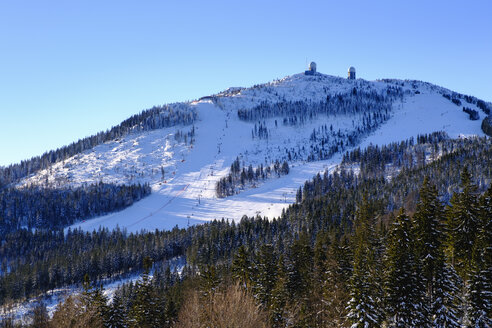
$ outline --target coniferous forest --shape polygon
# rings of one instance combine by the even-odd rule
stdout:
[[[0,235],[23,228],[34,229],[62,228],[82,219],[86,219],[123,209],[151,193],[150,185],[118,185],[99,183],[76,188],[62,189],[53,189],[37,187],[32,187],[20,189],[14,188],[5,188],[0,191]]]
[[[442,132],[381,147],[372,147],[347,153],[340,168],[332,174],[317,175],[298,192],[297,201],[278,218],[244,217],[240,222],[216,221],[188,228],[132,234],[120,230],[87,232],[50,229],[19,229],[7,232],[0,246],[0,302],[4,306],[67,286],[79,286],[84,292],[74,294],[58,305],[52,317],[48,317],[46,306],[41,302],[23,321],[13,322],[13,318],[5,317],[1,326],[54,327],[404,327],[489,327],[492,323],[492,186],[492,142],[485,138],[450,140]],[[105,295],[102,283],[127,274],[140,274],[140,279],[126,283],[117,289],[111,300]],[[184,259],[187,263],[180,268],[169,266],[169,259]]]
[[[273,176],[279,177],[289,173],[289,166],[286,160],[281,165],[277,160],[273,165],[264,167],[262,164],[254,169],[251,164],[247,168],[241,165],[239,158],[235,158],[237,159],[231,164],[230,173],[218,181],[215,188],[217,197],[222,198],[236,194],[242,189],[249,185],[253,187],[262,180],[270,178]]]
[[[0,328],[492,328],[492,0],[460,1],[188,1],[0,0],[0,135]]]

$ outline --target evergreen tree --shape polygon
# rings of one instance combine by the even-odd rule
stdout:
[[[165,326],[163,327],[171,327],[173,326],[178,315],[178,308],[176,302],[173,298],[168,296],[167,301],[165,304],[165,313],[164,311]]]
[[[289,294],[291,300],[299,300],[304,298],[309,291],[310,282],[312,277],[312,261],[313,255],[308,234],[302,232],[297,240],[295,240],[289,250],[286,269],[287,279],[287,287]]]
[[[127,328],[127,321],[128,319],[126,314],[126,310],[122,302],[121,297],[117,294],[115,294],[112,302],[108,310],[108,315],[107,320],[105,323],[105,328]]]
[[[283,255],[280,255],[277,264],[277,278],[274,286],[272,291],[270,311],[270,322],[273,328],[277,328],[286,327],[287,317],[287,312],[286,308],[288,300],[288,293],[286,287],[287,278]]]
[[[162,317],[161,308],[162,308],[160,299],[154,290],[149,276],[149,272],[152,266],[152,260],[148,257],[144,257],[144,271],[140,280],[138,280],[135,286],[135,299],[133,300],[133,304],[129,314],[129,326],[131,327],[148,328],[157,327],[162,325]]]
[[[492,327],[492,256],[491,252],[492,248],[492,187],[490,187],[486,193],[480,198],[480,220],[472,254],[472,259],[467,286],[467,316],[472,327]]]
[[[413,237],[411,231],[411,224],[410,219],[405,213],[402,208],[396,219],[390,232],[384,261],[385,265],[385,303],[386,316],[391,327],[422,327],[428,325],[425,319],[424,306],[422,302],[421,288],[419,285],[419,278],[416,273],[416,265],[413,253]]]
[[[452,265],[445,262],[441,262],[442,268],[436,271],[435,283],[433,289],[433,301],[431,305],[431,319],[435,328],[456,328],[461,327],[460,320],[462,313],[461,309],[462,301],[459,296],[461,293],[463,286],[462,281]]]
[[[202,296],[207,299],[212,300],[213,295],[214,295],[218,288],[220,283],[220,278],[216,271],[215,266],[209,264],[206,269],[201,270],[200,277],[200,288]]]
[[[327,270],[327,266],[328,250],[330,243],[328,232],[321,231],[317,233],[314,245],[314,265],[312,287],[311,297],[312,299],[314,315],[314,327],[320,327],[326,324],[326,319],[328,316],[328,311],[326,299],[324,299],[325,283],[328,277]]]
[[[321,276],[323,280],[315,289],[320,291],[319,299],[320,297],[321,309],[318,310],[319,316],[318,326],[321,327],[327,326],[332,327],[338,327],[343,325],[344,318],[346,317],[346,305],[349,299],[348,282],[351,276],[352,270],[350,248],[348,244],[348,239],[344,237],[338,237],[333,234],[328,248],[324,265],[326,271]]]
[[[415,234],[415,251],[418,276],[422,279],[425,302],[424,307],[427,313],[427,318],[437,327],[457,327],[459,323],[461,300],[459,296],[462,288],[462,283],[453,266],[445,262],[444,249],[443,242],[445,238],[443,223],[444,219],[443,208],[439,200],[435,186],[429,183],[429,179],[425,176],[423,184],[420,190],[420,199],[417,205],[417,209],[413,219],[413,230]],[[448,235],[450,231],[448,228]]]
[[[326,279],[325,274],[326,276],[327,270],[327,262],[329,254],[330,240],[329,235],[326,231],[321,231],[316,234],[316,239],[314,244],[314,248],[313,252],[314,256],[314,267],[315,275],[317,278],[317,283],[320,283]]]
[[[415,238],[415,246],[416,262],[418,265],[419,273],[423,279],[427,301],[427,306],[430,308],[434,298],[434,286],[438,272],[442,267],[441,262],[444,261],[442,245],[442,230],[441,226],[444,214],[442,206],[438,198],[436,187],[430,184],[428,177],[425,177],[423,184],[420,190],[420,199],[417,204],[417,208],[413,218],[413,223]]]
[[[294,241],[288,251],[286,271],[287,277],[287,289],[290,301],[296,308],[297,326],[302,327],[310,327],[314,326],[314,315],[313,306],[315,305],[313,301],[313,252],[309,235],[304,231],[299,234],[298,239]]]
[[[374,223],[372,217],[374,212],[365,197],[358,209],[355,220],[353,273],[349,283],[350,296],[351,298],[348,303],[348,318],[354,328],[362,327],[364,328],[381,327],[382,315],[380,307],[381,295],[378,294],[379,287],[377,286],[376,277],[379,275],[375,271],[376,266],[375,241]]]
[[[276,259],[273,247],[271,244],[266,244],[261,246],[256,257],[255,266],[254,280],[253,293],[256,299],[260,301],[267,309],[271,303],[272,291],[275,285],[277,276]]]
[[[461,173],[461,184],[462,192],[453,194],[450,203],[451,203],[447,210],[447,239],[446,244],[448,255],[457,271],[465,281],[468,279],[468,274],[471,269],[472,262],[472,257],[470,256],[473,252],[475,239],[479,228],[479,222],[477,186],[472,183],[470,174],[466,166]]]
[[[481,269],[478,263],[472,266],[470,274],[470,278],[467,284],[466,303],[466,316],[469,321],[470,327],[492,327],[491,305],[492,293],[490,282],[490,266],[486,269]]]
[[[91,285],[88,274],[87,273],[84,277],[83,288],[85,289],[82,293],[81,299],[86,307],[94,310],[100,317],[103,323],[106,325],[107,320],[109,312],[108,301],[107,297],[104,294],[102,285],[98,288]]]
[[[425,177],[423,184],[420,190],[420,199],[417,204],[417,208],[413,218],[413,229],[415,236],[415,243],[416,267],[419,277],[421,278],[425,301],[423,305],[428,319],[438,327],[455,327],[458,323],[460,283],[460,279],[457,277],[453,267],[445,263],[443,243],[444,237],[443,228],[444,214],[443,207],[439,201],[436,187],[430,184],[428,177]]]
[[[234,279],[238,280],[241,285],[247,289],[250,285],[251,277],[252,265],[247,251],[245,246],[241,245],[238,249],[234,256],[232,267],[232,274]]]

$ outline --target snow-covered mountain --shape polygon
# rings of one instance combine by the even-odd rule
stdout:
[[[281,214],[282,210],[295,201],[296,190],[317,173],[337,166],[344,151],[373,144],[382,145],[437,131],[446,131],[450,137],[483,135],[480,126],[482,120],[470,120],[463,107],[478,111],[482,119],[485,115],[477,105],[476,98],[464,96],[431,84],[417,81],[385,80],[378,81],[350,80],[317,73],[313,76],[298,74],[251,88],[231,88],[218,94],[186,104],[198,116],[191,125],[178,125],[147,131],[135,131],[53,164],[48,168],[25,177],[15,185],[20,188],[35,185],[48,185],[54,187],[73,187],[100,182],[119,184],[148,183],[152,188],[152,194],[122,211],[96,218],[84,220],[72,226],[91,231],[101,226],[111,228],[119,227],[134,231],[181,227],[215,219],[239,219],[244,215],[250,216],[259,215],[272,218]],[[255,175],[258,167],[266,169],[285,162],[289,165],[289,174],[268,173],[265,178],[248,179],[242,183],[236,181],[233,195],[221,198],[217,195],[216,187],[220,180],[229,175],[231,164],[236,160],[247,170],[250,164]]]

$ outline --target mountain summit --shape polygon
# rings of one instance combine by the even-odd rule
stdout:
[[[47,187],[57,189],[75,188],[98,183],[121,185],[145,184],[151,186],[151,194],[123,210],[95,218],[81,217],[73,223],[73,228],[80,227],[85,230],[120,227],[131,231],[169,229],[216,219],[240,219],[243,215],[276,217],[295,200],[297,189],[317,173],[335,168],[344,153],[356,147],[386,144],[437,131],[444,131],[451,137],[483,135],[480,125],[491,105],[473,97],[463,95],[429,83],[389,79],[374,81],[359,79],[347,79],[314,72],[308,75],[303,73],[248,88],[230,88],[220,93],[191,102],[156,107],[138,114],[104,133],[76,142],[61,153],[54,152],[38,169],[22,171],[21,178],[9,181],[17,188]],[[4,175],[9,170],[17,170],[13,167],[4,169]]]

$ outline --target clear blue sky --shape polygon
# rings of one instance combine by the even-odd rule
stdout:
[[[424,80],[492,102],[492,1],[266,1],[87,1],[18,1],[0,0],[0,165],[8,165],[106,129],[135,113],[153,105],[193,99],[220,91],[231,86],[249,86],[304,71],[306,60],[318,62],[318,72],[345,77],[348,66],[355,65],[359,77],[370,80],[387,77]]]

